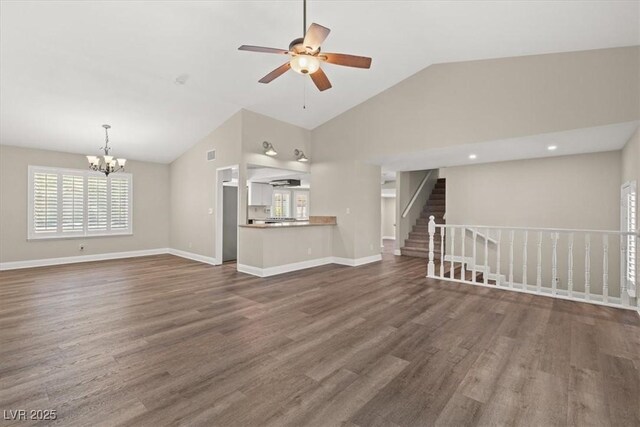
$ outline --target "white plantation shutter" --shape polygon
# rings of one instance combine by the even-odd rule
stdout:
[[[44,172],[33,173],[32,180],[32,186],[33,202],[31,211],[32,217],[30,222],[35,233],[56,233],[58,229],[58,175]]]
[[[84,175],[80,174],[62,174],[62,232],[75,232],[82,233],[84,230]]]
[[[108,219],[107,181],[107,177],[98,175],[92,175],[87,178],[87,229],[89,232],[100,231],[107,231]]]
[[[130,223],[129,217],[130,213],[130,180],[126,178],[112,177],[110,184],[111,196],[110,200],[111,210],[111,230],[125,230],[129,229]]]
[[[118,173],[109,177],[90,171],[29,166],[29,204],[28,233],[29,239],[108,235],[119,234],[132,234],[132,178],[130,174]]]

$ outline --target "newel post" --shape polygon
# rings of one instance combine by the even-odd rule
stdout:
[[[428,277],[435,277],[434,252],[434,237],[436,226],[434,219],[435,218],[432,214],[429,218],[428,228],[429,238],[429,249],[428,260],[429,258],[428,267]]]

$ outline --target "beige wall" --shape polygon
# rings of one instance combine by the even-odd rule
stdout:
[[[620,151],[484,164],[441,169],[440,176],[446,178],[447,191],[446,196],[447,224],[472,225],[610,230],[619,231],[620,213],[619,205],[621,180],[620,176],[621,162]],[[592,289],[600,290],[602,281],[602,235],[592,234]],[[575,290],[583,289],[584,279],[584,235],[577,232],[574,253]],[[619,239],[611,237],[609,242],[610,268],[609,277],[612,295],[618,290],[619,266]],[[568,236],[562,233],[558,248],[558,275],[561,287],[567,287],[567,270]],[[542,254],[544,283],[550,283],[552,250],[550,232],[543,234]],[[535,283],[536,274],[537,234],[531,232],[528,243],[528,283]],[[523,234],[518,232],[515,237],[514,273],[518,283],[522,276],[522,260]],[[508,235],[506,231],[502,237],[502,274],[508,269]],[[478,264],[484,263],[483,240],[477,247]],[[495,273],[495,246],[490,246],[489,263]],[[469,233],[465,244],[468,257],[472,247]],[[494,229],[490,235],[496,239],[497,233]],[[455,252],[460,255],[460,241]]]
[[[609,152],[484,164],[441,169],[441,177],[445,177],[447,189],[446,196],[447,224],[466,224],[615,230],[619,229],[620,151]]]
[[[388,156],[416,152],[442,147],[540,134],[637,120],[640,116],[640,46],[632,47],[440,64],[430,66],[387,90],[355,107],[320,127],[324,129],[330,127],[341,128],[348,137],[346,141],[357,146],[357,159],[379,161]]]
[[[382,200],[381,206],[382,238],[395,238],[396,214],[396,197],[383,197]]]
[[[640,186],[640,129],[638,129],[626,144],[621,152],[621,160],[622,164],[621,173],[621,182],[624,183],[635,180]]]
[[[295,161],[293,151],[296,147],[310,154],[310,131],[245,110],[241,110],[223,124],[173,162],[171,166],[171,248],[181,250],[211,258],[215,257],[216,190],[217,186],[216,169],[234,165],[239,165],[239,183],[238,189],[239,211],[239,223],[245,223],[247,216],[247,187],[241,184],[246,181],[247,168],[248,164],[308,172],[309,165]],[[270,141],[278,152],[278,157],[270,157],[263,154],[262,141]],[[216,161],[206,161],[206,151],[216,149]],[[243,250],[243,243],[239,240],[239,252]],[[208,213],[211,207],[213,214]]]
[[[373,254],[365,236],[376,236],[380,232],[379,201],[372,203],[374,193],[379,193],[379,171],[373,164],[394,156],[448,146],[524,136],[631,121],[640,118],[640,82],[637,76],[640,69],[640,47],[629,47],[578,52],[442,64],[431,66],[316,128],[312,131],[312,183],[314,202],[311,210],[313,215],[337,215],[339,224],[334,241],[334,251],[346,257],[354,257],[358,254]],[[583,185],[575,189],[585,197],[591,190]],[[486,219],[496,223],[503,220],[499,214]]]
[[[86,157],[82,155],[0,145],[0,262],[21,261],[140,250],[165,248],[169,247],[169,165],[135,161],[131,160],[127,162],[127,171],[133,174],[133,236],[90,237],[63,239],[27,241],[28,165],[81,169],[87,169]],[[80,242],[85,245],[84,251],[79,250]]]
[[[241,163],[241,123],[242,115],[239,111],[219,127],[173,162],[170,166],[171,176],[171,226],[170,243],[172,248],[189,252],[208,257],[214,258],[215,234],[216,202],[217,181],[216,169]],[[206,153],[211,149],[216,149],[216,161],[207,161]],[[209,209],[213,209],[213,214],[209,214]]]

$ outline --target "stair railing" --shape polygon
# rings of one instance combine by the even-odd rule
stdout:
[[[428,225],[429,245],[427,277],[558,298],[628,309],[640,310],[640,298],[636,297],[637,275],[632,270],[635,266],[627,266],[628,236],[640,236],[639,232],[627,232],[607,230],[595,230],[467,225],[435,224],[435,216],[430,216]],[[440,241],[439,250],[435,250],[435,239]],[[494,247],[490,249],[488,244],[495,241]],[[619,269],[611,268],[617,264],[621,265]],[[485,239],[478,239],[481,233]]]
[[[425,176],[422,180],[414,193],[411,198],[409,202],[401,214],[402,218],[406,218],[412,207],[422,190],[425,185],[428,181],[434,171],[430,170]]]

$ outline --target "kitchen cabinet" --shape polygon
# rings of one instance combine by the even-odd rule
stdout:
[[[250,206],[271,206],[272,202],[273,191],[273,187],[269,184],[261,183],[255,183],[251,182],[253,183],[249,183],[249,189],[248,193],[249,197],[248,204]]]

